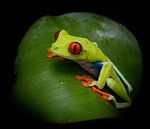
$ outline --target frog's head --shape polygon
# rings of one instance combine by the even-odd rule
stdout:
[[[95,58],[96,58],[97,53],[96,53],[98,48],[96,44],[93,42],[92,42],[85,38],[69,35],[65,30],[60,30],[62,31],[58,31],[55,33],[55,37],[56,41],[53,43],[52,44],[51,49],[52,53],[53,53],[59,56],[67,59],[76,60],[76,61],[79,60],[91,61]]]

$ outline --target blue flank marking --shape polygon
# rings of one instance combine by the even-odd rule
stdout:
[[[103,66],[104,62],[100,62],[99,60],[99,62],[95,62],[91,64],[92,66],[93,67],[97,69],[101,70],[102,66]]]
[[[97,74],[97,78],[98,78],[101,70],[104,64],[104,62],[98,61],[100,62],[95,62],[91,63],[91,65],[95,70]]]
[[[95,62],[91,63],[91,66],[95,69],[98,74],[97,77],[98,77],[102,68],[104,64],[104,62],[98,61],[100,62]],[[116,73],[125,87],[126,90],[129,94],[129,90],[127,85],[117,71],[114,69],[116,72]]]

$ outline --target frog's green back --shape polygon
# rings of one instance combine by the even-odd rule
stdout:
[[[107,102],[102,99],[90,89],[85,89],[75,78],[75,74],[81,74],[86,73],[78,65],[71,61],[63,62],[57,59],[50,60],[46,58],[46,51],[49,46],[55,41],[54,37],[54,33],[59,30],[63,29],[67,30],[70,34],[75,35],[82,37],[88,38],[89,40],[97,42],[99,46],[104,52],[113,62],[119,69],[131,84],[133,88],[132,100],[138,92],[140,85],[141,81],[142,63],[141,53],[137,42],[133,35],[123,26],[105,17],[99,15],[88,13],[71,13],[63,15],[54,17],[46,16],[42,18],[32,25],[32,26],[26,34],[21,43],[19,47],[19,52],[16,61],[16,82],[13,91],[13,100],[23,107],[24,110],[28,110],[28,112],[31,112],[39,118],[45,121],[57,123],[67,123],[102,118],[119,117],[120,111]]]

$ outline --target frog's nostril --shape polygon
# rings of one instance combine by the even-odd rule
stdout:
[[[56,49],[58,49],[58,46],[53,47]]]
[[[52,48],[56,50],[57,48],[58,50],[58,46],[56,45],[52,45]]]

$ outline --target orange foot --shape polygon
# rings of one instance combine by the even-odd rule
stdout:
[[[48,47],[47,52],[51,52],[51,49],[49,48]]]
[[[47,58],[53,58],[57,56],[58,55],[50,52],[52,52],[50,48],[48,48],[47,51],[48,53]],[[60,59],[61,61],[65,61],[67,59],[62,57]]]
[[[76,75],[76,79],[79,80],[83,81],[82,84],[84,87],[89,87],[93,81],[96,81],[94,79],[89,76],[85,74],[84,75],[80,76],[82,75]]]
[[[101,95],[101,97],[105,100],[109,101],[109,100],[111,96],[112,95],[108,93],[100,90],[100,89],[95,86],[92,87],[92,88],[94,92],[95,92]]]
[[[47,57],[49,58],[53,58],[57,56],[57,54],[48,54]]]
[[[55,54],[51,53],[50,54],[51,50],[52,49],[48,48],[47,51],[49,54],[47,56],[48,58],[52,58],[58,56]]]

